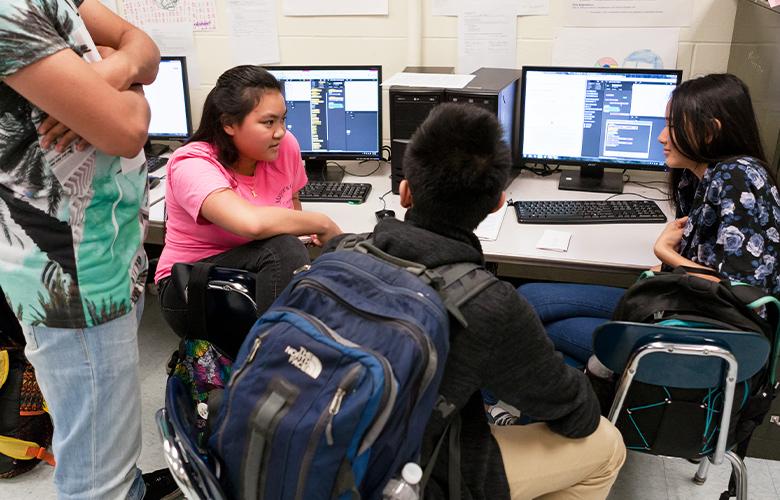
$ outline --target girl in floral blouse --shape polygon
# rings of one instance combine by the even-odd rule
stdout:
[[[667,126],[657,138],[664,146],[669,175],[669,190],[678,218],[668,224],[653,247],[664,271],[679,265],[709,268],[734,281],[742,281],[762,288],[772,294],[780,294],[778,271],[780,255],[780,196],[776,179],[767,166],[748,89],[740,79],[730,74],[713,74],[683,82],[673,93],[667,108]],[[549,283],[530,283],[517,289],[536,309],[557,349],[579,363],[585,363],[592,352],[591,341],[592,333],[597,326],[609,320],[624,290],[607,286]]]

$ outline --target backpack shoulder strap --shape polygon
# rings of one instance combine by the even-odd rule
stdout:
[[[449,264],[430,269],[419,263],[399,258],[382,251],[374,245],[371,233],[350,234],[341,240],[336,247],[336,251],[342,250],[357,251],[372,255],[382,260],[407,270],[418,277],[437,291],[447,309],[451,314],[462,326],[467,327],[467,321],[460,311],[461,306],[493,283],[497,281],[496,277],[483,268],[480,264],[468,262]]]
[[[499,280],[479,264],[468,262],[463,262],[441,266],[431,270],[440,276],[441,280],[439,286],[435,287],[442,299],[446,308],[463,327],[468,327],[467,321],[460,311],[460,307],[494,283]]]

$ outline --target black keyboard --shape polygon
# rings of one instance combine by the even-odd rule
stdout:
[[[519,223],[560,224],[598,224],[621,223],[661,223],[666,222],[667,218],[655,202],[646,200],[596,201],[584,201],[557,200],[553,201],[518,201],[513,203]]]
[[[366,200],[371,190],[371,185],[367,183],[355,183],[324,181],[309,181],[299,193],[299,200],[307,202],[329,202],[362,203]]]
[[[168,158],[159,156],[147,156],[146,161],[148,173],[151,173],[157,170],[163,166],[168,162]]]

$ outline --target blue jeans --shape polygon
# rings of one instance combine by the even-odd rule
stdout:
[[[596,327],[610,320],[612,314],[625,290],[620,288],[596,285],[557,283],[531,283],[519,286],[518,291],[532,305],[545,327],[556,348],[565,355],[584,365],[592,353],[592,334]]]
[[[141,451],[141,411],[137,333],[143,309],[143,295],[135,308],[124,316],[94,327],[83,329],[65,329],[23,325],[26,342],[25,354],[35,369],[37,379],[52,416],[54,426],[53,449],[56,462],[54,480],[59,499],[120,499],[139,500],[144,496],[145,486],[136,462]]]

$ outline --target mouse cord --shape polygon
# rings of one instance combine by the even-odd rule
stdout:
[[[391,190],[389,190],[383,194],[379,197],[379,200],[382,201],[383,205],[382,211],[386,209],[386,202],[385,197],[393,191]]]

